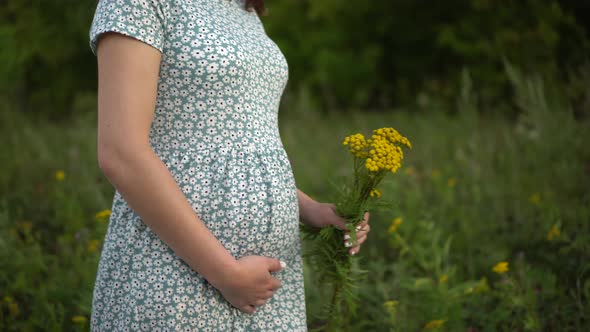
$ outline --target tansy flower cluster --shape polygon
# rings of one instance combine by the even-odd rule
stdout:
[[[387,174],[394,173],[400,167],[403,156],[401,145],[411,148],[409,140],[401,135],[394,128],[380,128],[372,131],[372,135],[368,140],[360,132],[345,137],[342,143],[353,157],[353,175],[338,187],[338,198],[335,204],[335,212],[346,221],[346,228],[352,231],[363,221],[365,213],[379,205],[382,193],[377,187]],[[318,228],[302,226],[304,236],[314,239],[306,249],[311,253],[312,265],[316,267],[318,278],[331,286],[331,300],[328,306],[324,307],[324,312],[330,317],[339,317],[351,310],[355,298],[350,297],[356,287],[355,283],[362,281],[361,275],[365,270],[358,269],[353,263],[353,256],[356,252],[351,252],[346,243],[342,243],[343,232],[337,228],[333,227]],[[388,230],[394,233],[401,223],[401,218],[395,220]],[[391,312],[395,311],[396,301],[386,302],[386,308]],[[336,319],[332,318],[325,324],[336,327],[340,322]]]
[[[368,144],[363,134],[358,133],[345,137],[342,145],[348,145],[350,153],[359,158],[366,158],[368,154],[366,150]]]
[[[369,171],[374,172],[385,170],[394,173],[400,168],[403,157],[403,152],[400,145],[404,145],[411,148],[411,144],[408,139],[392,128],[387,127],[373,130],[373,133],[370,139],[366,140],[364,136],[359,133],[348,136],[343,140],[343,145],[348,145],[350,153],[356,157],[365,159],[365,166]]]

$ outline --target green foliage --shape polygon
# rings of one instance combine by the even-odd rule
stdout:
[[[468,72],[463,72],[464,85],[454,115],[432,112],[411,115],[405,112],[376,116],[353,113],[336,116],[318,116],[311,113],[295,113],[282,131],[289,154],[295,156],[293,166],[300,188],[321,201],[331,201],[331,188],[325,185],[326,179],[350,173],[346,153],[323,154],[300,145],[301,140],[322,142],[322,151],[340,151],[338,137],[350,132],[368,130],[378,125],[394,126],[404,132],[412,142],[413,148],[399,174],[383,187],[383,197],[394,199],[393,212],[374,211],[371,218],[372,230],[360,252],[361,268],[370,271],[358,290],[363,308],[357,315],[346,316],[348,331],[421,331],[430,321],[443,320],[441,330],[458,331],[472,329],[480,331],[581,331],[590,329],[588,317],[590,232],[590,197],[587,190],[590,184],[587,120],[576,120],[569,102],[555,90],[547,88],[555,86],[537,75],[527,76],[517,67],[506,63],[507,78],[513,83],[514,104],[521,108],[521,116],[514,121],[494,114],[477,114],[478,99]],[[311,326],[316,326],[315,314],[326,298],[318,295],[325,288],[309,273],[306,280]],[[500,275],[491,270],[500,261],[509,262],[509,271]],[[396,227],[392,227],[397,216],[404,221]],[[307,167],[312,159],[314,168]]]
[[[22,111],[33,112],[41,116],[54,118],[72,114],[78,101],[90,92],[94,93],[96,85],[96,60],[90,51],[88,44],[88,33],[94,8],[95,1],[73,1],[59,0],[51,1],[29,0],[5,0],[0,3],[0,75],[0,90],[6,99],[10,95]]]
[[[350,175],[350,156],[342,148],[341,136],[385,126],[395,127],[411,140],[413,148],[398,173],[381,183],[382,198],[391,202],[389,210],[371,211],[371,230],[357,257],[358,268],[367,272],[352,294],[360,299],[357,312],[340,317],[347,331],[422,331],[427,324],[441,320],[439,330],[465,331],[471,328],[481,331],[587,331],[589,327],[590,269],[590,169],[588,118],[576,119],[568,98],[541,76],[527,76],[516,66],[505,64],[520,116],[514,120],[495,113],[477,112],[481,101],[476,79],[466,70],[461,73],[463,84],[455,112],[396,112],[377,114],[355,112],[332,115],[313,111],[313,101],[304,94],[282,107],[280,123],[283,142],[291,159],[298,187],[319,201],[330,202],[336,195],[329,181]],[[0,103],[0,137],[3,143],[0,165],[0,331],[87,330],[94,279],[100,248],[109,220],[96,218],[96,213],[110,207],[113,189],[100,173],[96,160],[96,121],[94,113],[80,113],[63,124],[37,122],[16,110],[9,102]],[[318,315],[326,302],[327,288],[316,281],[311,260],[305,260],[305,271],[308,324],[311,330],[325,322]],[[491,270],[500,261],[509,262],[509,270],[501,275]],[[399,216],[403,221],[394,230],[389,222]],[[61,182],[55,172],[64,171]]]
[[[463,67],[468,67],[477,83],[481,99],[488,105],[502,102],[509,84],[501,69],[503,57],[528,70],[558,77],[572,67],[576,68],[585,61],[590,50],[587,33],[569,12],[562,9],[559,1],[521,1],[499,2],[484,0],[458,0],[428,3],[412,1],[318,1],[278,0],[269,3],[269,15],[265,19],[268,34],[275,39],[288,58],[290,65],[291,89],[309,89],[323,102],[323,106],[338,110],[350,107],[384,107],[413,103],[416,95],[432,95],[442,97],[448,102],[456,98],[460,80],[455,74]]]
[[[4,148],[0,157],[2,168],[0,175],[0,240],[0,325],[0,331],[87,331],[94,280],[102,241],[108,222],[108,218],[97,219],[95,214],[101,210],[110,208],[112,190],[110,185],[98,170],[95,151],[95,130],[90,126],[95,120],[91,113],[78,117],[65,127],[46,123],[42,125],[9,108],[9,103],[2,103],[0,111],[0,128]]]

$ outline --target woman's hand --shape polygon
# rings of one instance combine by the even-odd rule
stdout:
[[[281,263],[278,259],[269,257],[252,255],[242,257],[237,260],[238,266],[237,272],[221,284],[216,286],[225,299],[235,307],[246,313],[252,314],[259,307],[265,304],[281,286],[280,280],[269,273],[281,271],[283,267]]]
[[[343,245],[346,247],[350,247],[349,252],[352,255],[358,253],[363,242],[366,241],[370,228],[368,221],[370,216],[369,211],[365,212],[363,220],[357,226],[356,235],[357,233],[357,239],[356,243],[351,243],[352,239],[349,232],[346,227],[346,220],[336,213],[336,206],[331,203],[321,203],[314,201],[308,201],[301,213],[303,222],[311,226],[318,228],[326,227],[332,225],[344,231]]]

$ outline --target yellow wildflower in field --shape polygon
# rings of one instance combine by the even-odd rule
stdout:
[[[65,177],[65,172],[63,170],[59,170],[55,172],[55,178],[59,181],[63,181]]]
[[[375,189],[372,189],[370,193],[370,197],[381,197],[381,193],[378,189],[374,188]]]
[[[497,273],[500,274],[502,274],[508,271],[509,270],[508,265],[510,263],[503,261],[505,262],[500,262],[495,265],[492,270]]]
[[[549,231],[548,231],[547,235],[547,239],[550,241],[551,241],[555,238],[559,237],[560,235],[560,229],[556,226],[558,225],[553,225]]]
[[[100,220],[104,220],[102,219],[108,217],[111,215],[111,210],[106,209],[99,212],[95,215],[96,219]]]
[[[18,316],[20,312],[20,309],[18,303],[14,302],[10,302],[12,303],[9,303],[9,311],[11,316],[14,317]]]
[[[100,244],[100,240],[98,240],[94,239],[89,242],[87,247],[88,251],[93,252],[97,251],[98,248]]]
[[[433,179],[437,179],[441,176],[441,172],[437,169],[435,169],[431,171],[431,175]]]
[[[399,302],[395,300],[389,300],[385,302],[384,301],[384,305],[386,309],[390,312],[394,312]]]
[[[6,295],[5,297],[4,295],[3,301],[8,304],[8,306],[11,317],[15,317],[19,315],[20,311],[20,309],[18,303],[14,301],[14,299],[10,296]]]
[[[441,328],[444,324],[445,320],[437,319],[439,320],[433,320],[429,322],[425,325],[424,329],[429,330],[433,330]]]
[[[31,229],[32,231],[33,224],[31,221],[25,220],[24,220],[17,222],[17,224],[18,228],[22,230],[25,233],[30,233]]]
[[[449,178],[447,182],[447,183],[449,187],[453,187],[455,186],[457,181],[456,178],[452,177],[453,178]]]
[[[439,277],[439,283],[442,284],[447,282],[448,280],[448,276],[445,274]]]
[[[77,316],[73,316],[71,319],[73,323],[80,324],[84,324],[87,320],[86,316],[78,315]]]
[[[534,205],[540,205],[541,199],[541,197],[539,193],[533,193],[529,198],[529,202]]]
[[[388,232],[391,233],[395,233],[400,225],[402,224],[403,220],[401,217],[396,217],[398,218],[393,219],[391,224],[388,229]]]

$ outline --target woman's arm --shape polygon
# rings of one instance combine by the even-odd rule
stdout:
[[[310,218],[315,212],[317,208],[319,203],[297,188],[297,193],[299,208],[299,213],[300,219],[303,223],[310,224]]]
[[[197,216],[165,165],[156,155],[149,144],[149,131],[154,113],[161,54],[158,50],[144,43],[117,33],[105,33],[101,40],[98,50],[98,156],[99,166],[104,174],[122,195],[129,205],[156,234],[182,259],[191,267],[202,275],[215,287],[227,284],[236,274],[238,267],[237,261],[224,247]]]

